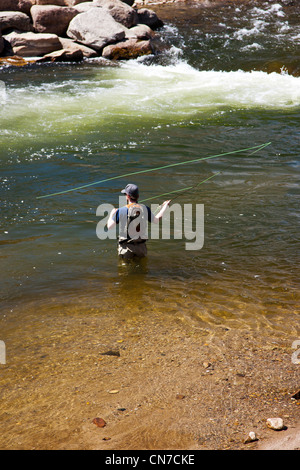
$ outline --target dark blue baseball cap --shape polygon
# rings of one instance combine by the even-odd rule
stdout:
[[[127,186],[120,192],[127,195],[133,199],[138,199],[139,197],[139,191],[138,186],[137,186],[134,184],[127,184]]]

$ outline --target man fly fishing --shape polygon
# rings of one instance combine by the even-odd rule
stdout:
[[[159,219],[163,216],[171,200],[164,201],[158,214],[154,215],[149,207],[138,203],[139,195],[139,188],[134,184],[128,184],[121,192],[126,195],[126,206],[111,211],[107,224],[107,228],[111,229],[115,224],[119,225],[118,254],[122,259],[144,258],[147,254],[147,249],[146,242],[148,238],[148,223],[159,223]]]

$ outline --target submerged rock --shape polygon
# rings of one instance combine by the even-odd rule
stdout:
[[[113,43],[120,41],[125,38],[125,33],[121,25],[116,22],[108,12],[101,8],[94,7],[83,13],[78,14],[70,23],[67,32],[68,37],[75,40],[80,43],[99,51],[107,45]]]
[[[109,350],[103,353],[101,354],[103,355],[120,357],[120,354],[119,350]]]
[[[7,56],[9,57],[4,57],[0,58],[0,62],[1,66],[2,64],[6,65],[13,66],[21,67],[35,62],[33,59],[33,61],[29,60],[25,60],[23,57],[15,56]]]
[[[97,417],[93,419],[92,423],[96,425],[98,427],[102,428],[106,426],[106,423],[104,419],[102,418]]]

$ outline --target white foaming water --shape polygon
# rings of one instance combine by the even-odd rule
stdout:
[[[6,91],[6,87],[4,82],[0,80],[0,102],[1,106],[6,100],[7,96]]]
[[[267,8],[261,8],[255,7],[251,10],[250,15],[250,23],[252,27],[245,27],[241,28],[234,32],[233,37],[238,40],[241,41],[248,37],[252,36],[256,36],[263,35],[272,22],[278,22],[278,29],[282,28],[282,18],[286,17],[282,9],[282,5],[278,4],[274,4],[272,5],[263,5]],[[289,27],[287,23],[284,24],[285,32]]]
[[[256,7],[253,8],[252,13],[253,15],[271,17],[269,16],[285,17],[285,13],[282,10],[282,5],[278,4],[272,4],[274,5],[270,5],[267,9],[264,9]]]
[[[7,129],[11,129],[11,123],[14,122],[14,132],[36,133],[41,131],[52,134],[72,133],[80,129],[94,130],[105,124],[110,125],[115,122],[126,121],[137,117],[145,120],[161,118],[170,122],[197,117],[205,118],[219,112],[238,109],[250,109],[280,110],[296,108],[300,105],[300,78],[276,73],[233,71],[229,72],[217,71],[200,71],[183,62],[170,66],[154,65],[150,66],[133,61],[116,68],[105,68],[97,71],[91,80],[70,80],[45,84],[41,87],[36,86],[7,89],[7,100],[0,110],[0,126],[3,132]]]
[[[129,77],[136,92],[136,103],[149,103],[149,109],[159,113],[159,108],[168,113],[179,112],[193,112],[193,110],[217,109],[224,106],[233,107],[254,108],[258,106],[267,109],[300,106],[300,79],[288,75],[274,73],[233,71],[229,72],[217,71],[200,71],[182,62],[174,66],[163,67],[159,66],[148,67],[143,65],[138,67],[133,64],[125,65],[120,72]]]

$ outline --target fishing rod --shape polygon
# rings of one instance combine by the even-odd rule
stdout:
[[[81,186],[66,190],[45,195],[39,196],[36,198],[39,199],[46,198],[56,196],[83,189],[106,182],[110,181],[124,178],[130,176],[152,172],[169,168],[182,165],[194,163],[214,158],[245,152],[252,150],[259,151],[271,144],[271,141],[263,144],[251,147],[223,153],[191,160],[187,161],[170,164],[154,168],[147,169],[116,176],[110,177],[102,180],[87,184]]]
[[[189,187],[183,188],[166,193],[165,193],[155,196],[145,199],[142,201],[139,202],[143,203],[147,201],[155,199],[168,195],[185,191],[185,194],[196,188],[202,184],[220,174],[222,172],[219,172],[203,180],[201,182]],[[154,215],[158,212],[162,205],[163,204],[159,205],[155,211]],[[172,202],[180,196],[180,194],[177,194],[176,196],[172,198]]]

